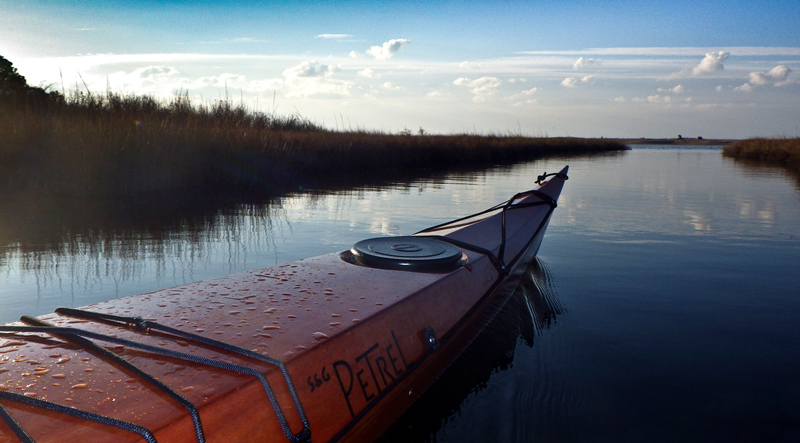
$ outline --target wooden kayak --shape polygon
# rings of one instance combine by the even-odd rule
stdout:
[[[421,231],[411,236],[369,239],[359,242],[350,250],[87,306],[79,309],[58,308],[55,313],[35,318],[27,317],[0,327],[0,442],[243,442],[368,441],[377,437],[416,399],[461,352],[499,308],[537,252],[567,175],[566,166],[560,173],[540,175],[537,187],[483,212]]]

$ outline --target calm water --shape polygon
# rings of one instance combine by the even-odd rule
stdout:
[[[34,209],[0,211],[0,322],[12,321],[22,314],[43,314],[59,306],[76,306],[344,249],[366,236],[410,234],[425,227],[485,208],[531,186],[536,174],[570,165],[570,176],[538,257],[518,292],[463,356],[387,435],[386,441],[633,441],[800,441],[800,180],[777,169],[752,168],[721,157],[718,149],[673,150],[637,147],[629,152],[588,158],[555,159],[479,174],[455,176],[396,187],[319,195],[301,194],[277,198],[267,204],[234,206],[218,212],[186,215],[178,211],[162,217],[126,213],[117,217],[79,207],[51,222]]]

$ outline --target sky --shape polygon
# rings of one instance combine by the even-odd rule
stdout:
[[[29,83],[69,92],[75,90],[158,96],[166,100],[179,94],[207,104],[226,99],[255,111],[300,116],[332,129],[396,132],[515,134],[538,136],[689,138],[738,138],[800,135],[800,1],[758,1],[518,1],[319,1],[39,0],[0,0],[0,55],[10,60]]]

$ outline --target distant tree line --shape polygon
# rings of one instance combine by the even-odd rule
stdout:
[[[65,102],[63,94],[57,91],[48,91],[48,88],[32,86],[28,85],[26,78],[20,74],[10,61],[0,55],[0,105],[22,105],[20,104],[33,105],[62,104]]]

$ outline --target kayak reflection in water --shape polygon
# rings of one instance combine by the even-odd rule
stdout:
[[[487,320],[485,328],[442,375],[398,421],[379,439],[380,443],[426,441],[439,441],[442,428],[460,414],[461,410],[474,396],[487,388],[492,377],[513,367],[515,355],[519,344],[532,349],[538,336],[555,324],[556,317],[567,312],[558,295],[553,277],[546,263],[537,257],[521,276],[518,284],[504,300],[504,304],[494,317]],[[476,441],[481,441],[482,436],[476,436]]]

